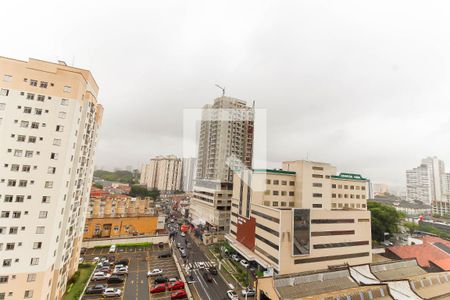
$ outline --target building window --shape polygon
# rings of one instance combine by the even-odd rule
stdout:
[[[5,202],[9,203],[13,202],[13,195],[5,195],[4,203]]]
[[[10,227],[9,232],[9,234],[17,234],[18,232],[18,227]]]
[[[37,80],[30,79],[30,85],[33,86],[37,87],[37,82],[38,84]]]
[[[317,174],[312,174],[312,177],[315,178],[323,178],[323,175]]]
[[[45,184],[45,188],[52,188],[53,186],[53,181],[46,181]]]
[[[30,274],[28,274],[27,277],[27,282],[32,282],[36,281],[36,274],[34,273]]]
[[[332,188],[336,188],[336,184],[332,184]]]
[[[348,185],[344,185],[344,189],[348,189]]]
[[[322,198],[322,194],[320,193],[313,193],[313,195],[311,195],[315,198]]]
[[[33,151],[27,150],[25,153],[25,157],[29,158],[33,157]]]
[[[48,82],[41,81],[40,83],[40,87],[43,88],[47,88],[48,86]]]
[[[58,158],[58,154],[56,153],[51,153],[50,158],[51,159],[57,160]]]
[[[37,115],[41,115],[42,113],[42,109],[38,108],[35,108],[35,114]]]
[[[272,206],[278,206],[278,201],[274,201],[273,203],[272,201]]]
[[[37,122],[32,122],[31,127],[33,129],[38,129],[39,127],[39,123]]]
[[[311,232],[311,236],[326,236],[343,235],[354,235],[355,233],[355,231],[353,230],[341,230],[339,231],[325,231],[315,232]]]
[[[59,132],[63,132],[64,130],[64,126],[60,125],[57,125],[56,127],[56,131]]]
[[[14,250],[15,246],[15,243],[6,243],[6,247],[5,250]]]
[[[46,211],[40,211],[39,213],[39,217],[40,219],[45,218],[47,218],[48,212]]]
[[[289,181],[289,185],[291,186],[294,186],[295,184],[295,182],[293,181]]]
[[[24,298],[32,298],[33,296],[33,290],[26,290],[24,294]]]
[[[8,96],[9,94],[9,90],[7,89],[1,88],[0,91],[0,96]]]
[[[64,119],[66,118],[66,112],[59,112],[58,117]]]
[[[64,86],[64,92],[71,93],[72,89],[71,86]]]
[[[266,190],[265,193],[265,195],[270,195],[270,190]]]
[[[33,247],[33,249],[41,249],[42,247],[42,242],[34,242]]]
[[[15,172],[19,171],[20,167],[20,165],[16,164],[12,164],[11,167],[11,171],[15,171]]]
[[[312,183],[313,187],[322,187],[322,183],[313,183],[313,185]]]
[[[4,259],[3,262],[3,267],[10,267],[12,263],[12,259]]]
[[[282,185],[287,185],[287,181],[283,180],[281,182]]]
[[[45,227],[43,226],[37,226],[36,229],[36,234],[44,234],[45,230]]]
[[[25,142],[26,136],[24,135],[18,135],[17,137],[17,141],[20,142]]]
[[[24,197],[25,199],[24,195],[16,195],[16,200],[14,201],[20,203],[24,202]]]
[[[28,138],[28,142],[31,143],[36,143],[37,137],[33,136],[29,136]]]
[[[289,191],[289,196],[294,196],[295,194],[295,192],[293,191]]]
[[[69,100],[67,99],[61,99],[61,103],[60,104],[64,106],[68,106],[69,102]]]
[[[5,283],[7,283],[9,278],[9,276],[0,276],[0,284]]]
[[[275,185],[279,185],[279,180],[273,180],[273,184]]]
[[[16,186],[16,180],[8,180],[8,184],[6,185],[11,186],[13,187]]]
[[[42,203],[50,203],[50,196],[43,196],[42,199]]]
[[[312,207],[315,208],[322,208],[322,204],[312,204]]]
[[[279,195],[279,191],[274,191],[273,190],[272,195],[277,196]]]
[[[287,194],[287,192],[285,191],[281,191],[281,196],[286,196]]]
[[[13,77],[10,75],[5,74],[3,77],[3,81],[6,82],[11,82]]]
[[[54,139],[53,144],[53,145],[58,146],[62,145],[61,144],[61,139]]]
[[[312,169],[315,170],[322,171],[325,169],[322,167],[313,166]]]
[[[21,120],[20,127],[24,128],[28,128],[29,124],[29,122],[27,121],[22,121]]]
[[[14,211],[12,214],[12,218],[20,218],[21,214],[21,212],[19,211]]]
[[[26,99],[30,100],[34,100],[35,94],[29,93],[27,93]]]
[[[43,95],[38,95],[37,97],[37,101],[44,102],[45,98],[45,96]]]
[[[22,171],[25,172],[30,172],[31,166],[29,165],[23,165],[22,167]]]
[[[56,170],[56,168],[54,167],[48,167],[48,174],[55,174]]]
[[[286,207],[286,202],[282,202],[284,201],[280,202],[280,206],[282,207]]]
[[[38,265],[39,263],[39,258],[31,258],[30,265]]]

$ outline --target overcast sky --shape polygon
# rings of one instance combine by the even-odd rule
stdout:
[[[214,83],[226,85],[227,95],[249,101],[256,100],[256,108],[266,108],[268,118],[267,149],[269,165],[274,166],[280,161],[306,158],[333,163],[341,171],[360,173],[375,181],[400,186],[405,182],[405,170],[417,166],[423,157],[436,155],[450,165],[450,2],[443,1],[196,1],[69,1],[16,1],[2,1],[0,24],[1,32],[0,55],[26,60],[30,57],[52,61],[63,60],[70,64],[91,70],[100,87],[99,99],[105,109],[96,159],[97,166],[108,168],[131,166],[136,167],[154,155],[181,154],[183,108],[200,108],[221,94]]]

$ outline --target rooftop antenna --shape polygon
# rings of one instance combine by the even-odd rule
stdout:
[[[225,87],[222,87],[217,84],[215,84],[215,86],[222,90],[222,96],[225,96]]]

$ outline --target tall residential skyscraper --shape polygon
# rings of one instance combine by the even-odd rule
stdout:
[[[97,132],[101,121],[103,108],[97,101],[98,87],[91,73],[87,70],[71,67],[62,62],[52,63],[33,59],[22,61],[0,57],[0,199],[1,203],[0,230],[0,282],[8,284],[0,284],[0,299],[61,299],[66,287],[67,280],[77,271],[82,238],[94,167],[93,160],[97,138]]]
[[[203,109],[200,133],[197,166],[197,174],[195,182],[193,199],[191,197],[190,215],[192,223],[210,225],[220,232],[227,232],[229,228],[233,172],[229,165],[244,166],[251,168],[252,164],[254,131],[254,107],[247,106],[246,102],[238,99],[223,96],[216,99],[213,105],[205,105]]]
[[[429,157],[422,160],[421,165],[415,168],[406,171],[407,187],[407,201],[420,201],[433,206],[433,213],[441,214],[448,213],[449,209],[450,195],[449,184],[449,174],[445,172],[445,167],[444,162],[436,157]]]
[[[197,159],[192,157],[193,158],[184,158],[182,159],[183,167],[183,180],[182,178],[183,191],[188,192],[192,192],[193,190],[195,174],[196,174],[196,163]]]
[[[167,156],[159,156],[152,158],[148,164],[143,165],[141,172],[140,184],[145,185],[150,189],[155,188],[163,192],[169,192],[183,189],[182,188],[182,160],[173,155]]]

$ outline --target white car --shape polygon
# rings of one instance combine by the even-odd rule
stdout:
[[[109,253],[115,253],[116,251],[116,245],[111,245],[110,250],[109,248]]]
[[[114,288],[106,288],[103,293],[103,296],[106,297],[119,297],[121,295],[122,291],[120,289]]]
[[[126,267],[121,267],[123,268],[118,268],[114,269],[113,274],[114,275],[128,274],[128,268]]]
[[[103,272],[97,272],[92,276],[92,280],[95,281],[105,280],[109,278],[110,276],[110,274]]]
[[[100,260],[100,258],[98,257],[94,257],[93,260],[94,263],[98,263]]]
[[[182,237],[185,237],[186,235],[183,231],[181,234]]]
[[[242,295],[243,296],[252,297],[256,295],[256,291],[252,288],[250,287],[245,289],[241,291]]]
[[[234,254],[231,256],[234,261],[239,262],[240,260],[239,256],[236,254]]]
[[[231,300],[238,300],[239,298],[237,294],[234,290],[228,290],[227,293],[228,298]]]
[[[198,266],[200,269],[204,269],[205,267],[205,263],[203,262],[198,262]]]
[[[80,264],[84,262],[84,258],[82,256],[81,258],[80,256],[79,261]]]
[[[179,279],[174,277],[173,278],[169,278],[168,281],[169,283],[173,283],[174,282],[179,281]]]
[[[249,263],[245,260],[243,258],[240,262],[240,263],[243,267],[248,268],[249,267]]]
[[[153,270],[148,272],[147,275],[147,277],[155,276],[160,275],[164,272],[163,271],[162,269],[153,269]]]

